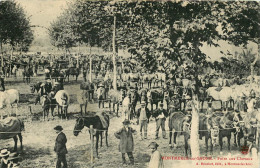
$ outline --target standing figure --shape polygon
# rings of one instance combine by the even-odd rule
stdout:
[[[158,137],[160,126],[162,130],[162,135],[165,140],[166,138],[165,125],[166,117],[168,117],[168,113],[167,112],[163,107],[163,103],[160,103],[159,108],[160,109],[156,109],[156,110],[153,115],[153,116],[156,120],[156,134],[155,139],[158,139]]]
[[[67,168],[66,154],[68,153],[66,146],[67,140],[66,135],[62,132],[63,128],[59,125],[54,128],[54,129],[58,135],[56,139],[54,150],[57,154],[57,157],[56,168],[61,168],[61,163],[63,163],[63,168]]]
[[[8,158],[10,153],[11,152],[6,149],[2,149],[0,153],[1,160],[0,167],[1,168],[8,168],[9,161]]]
[[[157,149],[159,145],[155,142],[151,142],[149,146],[152,152],[152,153],[149,164],[148,168],[164,168],[163,160],[161,154]]]
[[[134,158],[132,153],[134,149],[134,145],[133,134],[137,133],[136,132],[134,129],[129,126],[130,125],[130,121],[128,120],[124,120],[123,123],[123,128],[122,128],[114,134],[117,139],[120,139],[119,148],[119,150],[122,154],[122,158],[123,164],[126,164],[125,153],[127,153],[131,164],[134,165]]]
[[[144,129],[144,139],[147,139],[147,132],[148,124],[148,120],[150,116],[150,112],[149,112],[148,108],[144,107],[146,106],[146,103],[144,102],[142,102],[141,107],[142,108],[138,109],[137,114],[137,116],[139,120],[138,122],[140,123],[140,131],[141,139],[143,139],[142,133]]]

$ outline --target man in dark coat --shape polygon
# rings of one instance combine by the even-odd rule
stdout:
[[[163,103],[160,103],[159,107],[160,108],[155,111],[153,116],[156,120],[156,134],[155,139],[158,139],[158,137],[160,126],[162,130],[162,132],[163,138],[166,139],[165,125],[166,117],[168,117],[168,113],[167,112],[163,107]]]
[[[127,153],[130,161],[133,166],[134,162],[134,158],[132,153],[134,149],[133,132],[135,135],[136,131],[133,128],[129,127],[130,123],[130,121],[129,120],[125,120],[124,122],[123,120],[123,128],[122,128],[114,134],[117,139],[120,139],[119,148],[119,150],[122,154],[122,158],[123,164],[126,164],[125,153]]]
[[[67,168],[66,154],[68,153],[66,146],[67,139],[65,134],[62,132],[63,128],[59,125],[54,128],[54,129],[58,135],[56,139],[54,150],[57,154],[57,159],[56,168],[61,168],[61,163],[63,163],[63,168]]]

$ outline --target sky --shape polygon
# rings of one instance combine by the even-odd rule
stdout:
[[[27,15],[30,19],[32,25],[40,26],[48,28],[53,21],[60,15],[65,8],[67,8],[67,4],[68,0],[16,0],[24,9]],[[37,36],[41,38],[48,36],[47,31],[46,29],[37,27],[39,28],[32,28],[34,29],[36,38],[37,38]]]
[[[48,28],[53,21],[61,14],[63,10],[67,8],[67,2],[74,1],[72,0],[16,0],[24,9],[27,15],[30,19],[32,25],[42,26]],[[227,54],[227,50],[234,54],[236,52],[234,51],[241,52],[243,48],[241,47],[236,47],[227,43],[227,42],[223,41],[219,41],[219,43],[220,47],[212,47],[205,45],[200,49],[205,53],[205,54],[209,56],[208,60],[215,61],[215,60],[219,60],[221,56],[224,56],[219,52],[222,51]],[[41,28],[37,27],[39,28],[33,28],[34,30],[35,35],[35,39],[44,39],[46,40],[46,44],[50,45],[50,42],[48,40],[48,34],[46,29],[45,28]],[[247,46],[250,48],[253,48],[253,52],[257,53],[257,47],[259,47],[255,44],[251,43]]]

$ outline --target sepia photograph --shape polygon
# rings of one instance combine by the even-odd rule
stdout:
[[[0,168],[173,168],[260,168],[260,44],[260,0],[254,0],[46,0],[0,0]]]

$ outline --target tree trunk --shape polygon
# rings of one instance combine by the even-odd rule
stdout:
[[[79,68],[79,59],[80,47],[80,43],[78,43],[78,52],[77,57],[78,55],[77,60],[77,68]]]
[[[258,55],[259,57],[258,51],[255,58],[255,60],[251,63],[250,68],[251,72],[251,76],[250,83],[252,84],[253,83],[254,75],[254,64],[255,66],[257,59],[258,61]]]
[[[4,65],[4,61],[3,61],[4,59],[3,59],[2,41],[0,41],[0,50],[1,50],[1,68],[3,68]],[[2,70],[2,69],[1,69]]]
[[[10,63],[11,63],[13,56],[13,52],[14,48],[15,47],[11,46],[11,50],[10,59]],[[11,64],[9,64],[10,66],[10,73],[9,76],[12,72],[12,68]]]
[[[198,100],[193,100],[192,112],[191,129],[190,142],[191,152],[192,158],[198,157],[200,156],[199,139],[198,133],[199,129],[199,112],[198,114],[199,108],[199,104]]]
[[[90,47],[90,52],[89,59],[90,63],[89,61],[90,65],[90,66],[89,69],[90,67],[89,74],[89,80],[91,84],[92,80],[92,62],[91,49],[91,45]]]
[[[200,104],[198,100],[198,93],[192,93],[193,98],[192,107],[192,114],[191,127],[190,144],[192,158],[199,157],[200,155],[199,138],[198,134],[199,128],[199,111],[200,107],[199,106]],[[195,48],[195,52],[192,54],[194,54],[198,53],[199,45],[198,45],[199,43],[197,42],[194,47]],[[194,161],[198,162],[195,160],[194,160]],[[194,72],[197,73],[199,72]],[[197,71],[196,69],[195,71]]]
[[[117,72],[116,67],[117,69],[116,65],[117,67],[116,60],[116,45],[115,47],[116,43],[115,45],[116,31],[116,17],[114,14],[114,20],[113,35],[113,43],[112,41],[113,47],[113,87],[116,91],[117,89]]]

